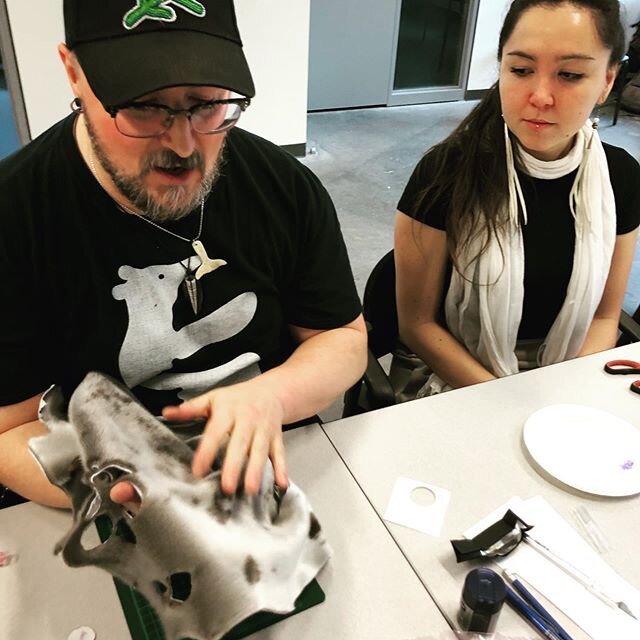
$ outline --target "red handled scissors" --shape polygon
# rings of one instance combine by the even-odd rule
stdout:
[[[613,360],[606,363],[604,367],[605,372],[612,375],[636,375],[640,376],[640,363],[635,361],[622,359],[618,360]],[[632,392],[640,394],[640,380],[637,380],[631,383],[630,388]]]

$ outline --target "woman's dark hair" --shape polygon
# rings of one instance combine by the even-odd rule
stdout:
[[[520,18],[525,11],[535,6],[554,7],[564,4],[568,4],[588,10],[592,13],[597,31],[602,43],[610,52],[609,64],[614,65],[619,63],[625,52],[625,38],[624,29],[621,23],[619,0],[514,0],[511,4],[503,23],[499,38],[497,60],[501,60],[504,45],[511,35]]]
[[[416,210],[420,211],[426,201],[446,202],[447,243],[455,268],[461,271],[458,256],[471,239],[471,230],[477,222],[476,218],[478,210],[483,217],[485,239],[482,251],[505,220],[501,217],[508,192],[504,129],[497,81],[480,102],[447,138],[427,152],[429,176],[416,204]],[[618,64],[624,53],[624,32],[620,18],[620,6],[618,0],[514,0],[510,6],[500,33],[497,60],[501,60],[504,43],[509,39],[523,13],[534,6],[555,7],[568,4],[591,11],[600,38],[605,47],[611,51],[609,62],[610,66]],[[514,144],[514,158],[518,163],[517,148]]]

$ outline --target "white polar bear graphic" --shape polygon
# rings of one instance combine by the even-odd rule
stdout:
[[[226,364],[204,371],[189,373],[172,373],[173,360],[187,358],[208,345],[228,339],[243,330],[254,317],[257,306],[257,298],[254,292],[242,293],[212,313],[178,330],[174,330],[172,309],[185,273],[183,266],[179,262],[171,265],[153,265],[143,268],[135,268],[124,264],[117,272],[124,283],[115,286],[112,291],[113,298],[126,301],[129,319],[128,329],[119,354],[119,369],[124,382],[130,388],[140,385],[157,390],[176,390],[181,400],[193,397],[223,382],[227,384],[251,378],[259,373],[259,356],[254,353],[244,353]]]

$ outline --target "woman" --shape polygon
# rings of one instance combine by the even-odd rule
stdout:
[[[601,143],[589,113],[608,97],[625,47],[617,0],[514,0],[501,30],[498,49],[499,79],[485,97],[449,137],[426,154],[416,168],[400,201],[395,230],[395,249],[398,313],[401,338],[433,371],[419,396],[481,382],[531,368],[611,348],[616,342],[618,320],[635,247],[640,214],[640,166],[625,150]]]

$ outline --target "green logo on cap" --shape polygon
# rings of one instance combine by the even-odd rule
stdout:
[[[204,6],[196,0],[136,0],[136,6],[125,14],[123,20],[123,24],[128,31],[133,29],[146,19],[157,20],[167,22],[174,22],[177,18],[176,11],[169,5],[174,5],[195,16],[202,17],[206,16],[206,10]]]

